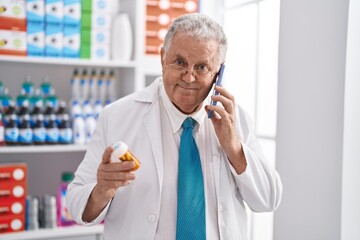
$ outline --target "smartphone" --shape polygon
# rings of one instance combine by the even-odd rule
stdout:
[[[215,83],[216,86],[220,86],[222,82],[223,74],[225,66],[226,65],[222,64],[221,65],[220,69],[217,75],[217,79]],[[208,113],[208,118],[212,118],[213,116],[213,111],[210,110]],[[210,105],[216,106],[217,102],[218,101],[215,101],[211,100]],[[214,88],[214,92],[213,95],[217,95],[219,94]]]

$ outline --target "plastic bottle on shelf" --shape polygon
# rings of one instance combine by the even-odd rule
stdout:
[[[4,125],[7,126],[9,124],[11,116],[13,116],[13,114],[15,118],[15,122],[18,123],[18,119],[16,113],[16,105],[14,101],[10,101],[8,106],[5,111],[4,118]]]
[[[35,119],[35,123],[33,127],[33,141],[34,145],[44,145],[46,142],[46,129],[45,127],[43,114],[40,113],[36,115]]]
[[[20,145],[31,145],[33,142],[33,129],[31,128],[30,121],[30,117],[27,113],[22,116],[20,125],[19,126],[19,137],[18,141]]]
[[[6,145],[16,145],[18,144],[19,132],[18,126],[16,122],[16,115],[14,114],[13,113],[10,117],[9,122],[5,127],[5,141]]]
[[[46,144],[53,145],[58,143],[59,137],[59,131],[58,127],[56,123],[56,118],[55,114],[51,114],[50,117],[48,124],[46,127]]]
[[[96,127],[96,120],[94,114],[88,114],[87,116],[86,114],[85,123],[86,139],[86,143],[90,142],[91,139],[94,131]]]
[[[45,76],[43,80],[43,81],[40,86],[41,94],[44,99],[50,94],[50,90],[52,89],[52,86],[49,80],[49,77],[47,76]]]
[[[60,226],[67,226],[72,225],[76,222],[72,219],[66,206],[66,201],[67,187],[74,177],[74,174],[71,172],[63,172],[61,178],[62,180],[58,190],[57,199],[57,225]]]
[[[35,89],[34,95],[29,98],[30,105],[30,109],[33,110],[33,108],[37,105],[41,106],[42,109],[44,103],[44,99],[42,97],[40,88],[36,88],[38,89]]]
[[[43,226],[41,227],[48,229],[55,228],[57,225],[57,204],[56,197],[51,195],[44,195],[43,198],[42,202],[43,206],[43,211],[42,215],[43,219],[42,222]]]
[[[16,102],[18,107],[21,107],[22,103],[27,100],[29,100],[27,93],[26,95],[26,91],[25,89],[21,89],[20,93],[16,98]]]
[[[25,95],[30,96],[32,96],[34,93],[34,85],[31,81],[31,77],[29,75],[27,76],[26,76],[25,80],[22,85],[22,89],[25,91]]]
[[[19,120],[18,123],[20,123],[22,119],[21,119],[24,115],[29,114],[29,102],[30,101],[26,100],[25,101],[24,100],[20,106],[19,105],[18,116]]]
[[[43,107],[43,103],[41,102],[36,102],[36,103],[32,109],[30,115],[30,122],[32,127],[34,127],[37,119],[38,114],[42,114]]]
[[[85,119],[87,115],[89,115],[93,114],[93,108],[90,102],[90,100],[85,100],[83,106],[83,111],[82,109],[83,114],[85,117]]]
[[[51,102],[53,105],[54,109],[57,109],[58,105],[58,97],[56,95],[55,89],[51,88],[49,93],[45,99],[45,104],[49,102]]]
[[[3,115],[1,111],[0,113],[0,146],[6,145],[5,144],[5,126],[3,120]]]
[[[4,93],[4,86],[2,81],[0,79],[0,97],[2,97]]]
[[[98,78],[96,69],[92,69],[91,76],[89,80],[89,89],[90,89],[89,93],[89,97],[91,104],[95,104],[96,101],[98,97],[97,94],[97,84]]]
[[[65,114],[62,114],[60,123],[58,129],[59,127],[59,143],[62,144],[68,144],[72,143],[73,139],[73,130],[72,130],[69,116],[66,112]]]
[[[106,98],[105,105],[107,105],[114,101],[115,99],[115,90],[114,85],[115,77],[114,72],[112,69],[109,73],[109,75],[106,81]]]
[[[80,88],[80,78],[78,68],[74,69],[72,76],[70,80],[71,90],[71,95],[70,104],[71,106],[74,100],[78,101],[80,96],[79,94]]]
[[[1,103],[4,113],[12,100],[12,98],[10,94],[10,92],[8,88],[4,88],[4,92],[1,100],[2,101],[2,105]]]
[[[86,141],[86,140],[85,122],[83,116],[80,114],[76,114],[73,119],[73,140],[74,144],[84,145]]]
[[[59,125],[62,119],[62,117],[64,114],[68,114],[67,105],[65,101],[60,101],[59,104],[58,111],[57,109],[56,116],[56,123]]]
[[[71,113],[70,115],[71,119],[74,119],[76,115],[82,115],[82,107],[81,107],[79,102],[78,100],[74,100],[72,103],[71,108]]]
[[[103,105],[105,103],[106,99],[106,85],[105,78],[106,78],[105,74],[105,70],[102,69],[100,73],[100,76],[98,80],[98,99],[100,99]]]
[[[2,101],[4,93],[4,88],[3,83],[0,79],[0,110],[3,111]]]
[[[84,69],[82,73],[81,79],[80,82],[80,97],[81,103],[82,105],[87,98],[88,100],[89,94],[89,77],[88,73],[86,69]]]
[[[26,230],[35,230],[39,229],[39,203],[38,199],[30,196],[27,196],[26,199]]]
[[[103,108],[103,106],[101,102],[101,100],[97,99],[99,100],[96,100],[94,107],[94,113],[95,119],[97,119],[99,115]]]
[[[44,111],[44,123],[47,128],[48,122],[49,124],[50,117],[52,114],[56,114],[55,113],[54,107],[52,102],[47,102],[46,105],[46,107]]]

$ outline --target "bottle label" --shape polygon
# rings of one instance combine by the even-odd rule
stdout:
[[[72,223],[73,221],[73,220],[66,206],[66,192],[64,189],[61,193],[61,219],[62,223],[66,223],[68,222]]]
[[[64,128],[66,129],[60,129],[59,136],[59,142],[62,143],[70,143],[72,140],[73,134],[72,129],[68,128]]]
[[[33,137],[33,131],[30,129],[20,129],[19,134],[19,142],[22,143],[32,143]]]
[[[54,143],[58,142],[59,136],[59,132],[57,128],[50,128],[52,129],[47,129],[46,132],[46,141],[49,142]]]
[[[44,128],[36,128],[34,129],[33,138],[34,142],[45,142],[46,138],[46,129]]]
[[[8,142],[16,142],[18,141],[19,133],[19,129],[17,128],[6,128],[5,131],[5,141]]]

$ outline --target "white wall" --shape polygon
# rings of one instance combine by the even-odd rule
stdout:
[[[284,190],[282,203],[275,213],[274,224],[274,240],[339,240],[341,236],[341,211],[343,140],[346,43],[348,12],[348,0],[281,0],[280,33],[278,107],[277,142],[277,152],[276,165],[283,180]]]
[[[345,240],[360,239],[360,189],[359,185],[360,181],[360,150],[359,146],[360,142],[360,60],[360,30],[359,26],[360,20],[360,0],[350,0],[349,7],[348,40],[347,47],[345,97],[344,132],[343,162],[342,205],[342,216],[341,239]]]

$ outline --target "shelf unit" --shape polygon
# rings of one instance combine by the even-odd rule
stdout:
[[[136,61],[119,62],[109,61],[94,61],[82,59],[62,58],[58,58],[36,57],[22,57],[10,56],[0,55],[0,62],[19,63],[43,64],[47,65],[48,64],[68,66],[91,67],[95,67],[118,68],[134,68],[136,67],[135,62]]]
[[[85,227],[75,225],[77,226],[62,227],[51,229],[43,229],[26,231],[22,232],[2,234],[0,239],[13,240],[25,240],[23,239],[32,240],[47,240],[51,239],[62,240],[67,240],[71,239],[74,240],[102,240],[103,225],[98,225]]]
[[[124,62],[110,60],[106,61],[97,61],[80,59],[35,57],[21,57],[0,55],[0,79],[9,90],[13,98],[20,92],[21,84],[27,75],[30,75],[35,87],[39,86],[45,76],[49,76],[50,81],[55,89],[58,97],[67,101],[70,97],[70,79],[75,68],[82,69],[99,69],[113,70],[117,79],[114,84],[117,99],[144,87],[161,74],[160,58],[156,56],[147,56],[143,55],[145,0],[118,0],[120,12],[128,13],[132,28],[134,44],[131,60]],[[65,171],[75,171],[83,158],[86,151],[86,146],[76,145],[48,145],[44,146],[0,146],[0,163],[25,162],[28,167],[28,195],[35,196],[41,196],[47,194],[56,195],[61,179],[61,173]],[[0,239],[18,240],[37,239],[56,239],[79,240],[92,239],[101,240],[103,225],[90,227],[84,227],[78,226],[50,229],[4,234],[0,234]]]
[[[85,152],[86,150],[86,145],[79,145],[71,144],[69,145],[47,145],[37,146],[33,145],[29,146],[1,146],[0,149],[0,154],[11,153],[9,154],[24,153],[50,153],[71,152]]]

